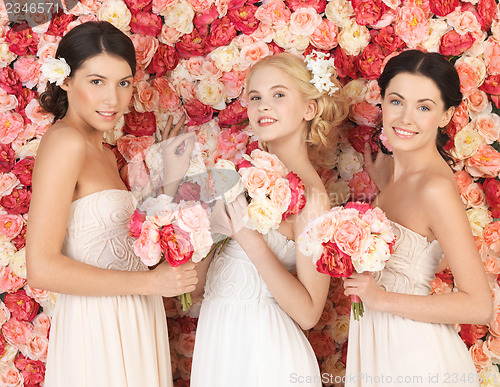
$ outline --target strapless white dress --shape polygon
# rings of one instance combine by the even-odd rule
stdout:
[[[172,387],[172,376],[166,319],[161,296],[103,296],[95,297],[58,294],[50,332],[45,387]],[[139,271],[148,269],[132,251],[133,240],[128,236],[127,223],[135,207],[132,193],[123,190],[111,189],[94,193],[76,200],[71,204],[67,230],[62,253],[74,259],[98,267],[115,270]]]
[[[347,357],[346,386],[478,386],[478,379],[474,364],[465,344],[460,338],[452,325],[420,322],[387,313],[365,309],[364,316],[356,322],[351,315]],[[436,240],[430,242],[423,236],[399,224],[392,222],[394,232],[397,238],[395,246],[395,251],[382,271],[375,273],[375,279],[379,286],[385,290],[400,293],[420,295],[428,295],[431,289],[430,284],[434,278],[436,269],[443,255],[441,248]]]
[[[208,272],[204,298],[201,309],[197,330],[191,376],[191,387],[246,387],[321,386],[320,373],[316,357],[308,341],[300,327],[279,306],[253,264],[237,242],[232,239],[220,254],[214,257]],[[295,244],[274,229],[264,236],[267,243],[288,271],[295,272]]]

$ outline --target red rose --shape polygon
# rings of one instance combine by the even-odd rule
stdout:
[[[350,130],[348,134],[348,141],[353,147],[356,151],[363,154],[364,150],[364,146],[367,142],[370,145],[372,153],[377,153],[379,149],[378,144],[373,140],[373,136],[377,129],[376,128],[363,125],[360,125]]]
[[[464,342],[470,347],[472,345],[479,339],[485,336],[488,332],[488,327],[485,325],[463,324],[460,324],[460,330],[459,334]]]
[[[341,251],[335,243],[329,241],[323,244],[323,251],[320,259],[316,262],[317,270],[318,272],[326,274],[336,278],[341,277],[349,277],[353,273],[354,269],[351,259],[348,255]]]
[[[30,29],[24,29],[16,32],[12,29],[8,30],[5,40],[9,45],[9,50],[14,53],[20,56],[29,55],[36,55],[38,48],[38,43],[39,39],[38,34],[34,32]]]
[[[429,1],[429,4],[431,12],[438,16],[445,16],[449,14],[455,10],[455,9],[459,4],[459,0],[432,0],[434,1]]]
[[[199,184],[192,182],[183,182],[179,187],[176,194],[174,198],[174,203],[179,203],[181,200],[186,201],[201,201],[201,188]]]
[[[349,202],[344,205],[344,207],[345,209],[352,208],[356,210],[361,214],[363,214],[370,209],[374,209],[373,208],[370,204],[361,202]]]
[[[17,73],[11,68],[7,66],[8,67],[0,68],[0,87],[9,94],[12,94],[16,96],[19,95],[22,89],[22,84]]]
[[[124,132],[130,134],[137,136],[146,136],[153,135],[156,131],[156,119],[154,113],[150,112],[140,113],[134,110],[131,111],[131,112],[125,115],[125,121]]]
[[[162,27],[162,20],[160,16],[150,12],[146,12],[143,11],[133,14],[132,15],[130,23],[131,32],[144,35],[156,36],[160,34]]]
[[[246,2],[247,4],[246,0],[230,0],[228,6],[228,11],[232,11],[233,10],[242,8],[245,4]],[[248,1],[248,5],[249,4],[253,5],[255,2]]]
[[[294,172],[290,172],[286,177],[288,181],[291,192],[291,200],[289,206],[285,212],[282,216],[282,220],[288,219],[288,216],[300,213],[300,212],[306,203],[305,191],[305,187],[302,180]]]
[[[397,35],[393,26],[389,25],[389,26],[385,27],[380,30],[378,34],[373,33],[372,41],[388,50],[388,52],[393,52],[402,50],[407,44]],[[371,31],[376,31],[375,29]]]
[[[187,59],[196,56],[203,56],[207,53],[206,42],[206,34],[202,34],[195,28],[190,34],[186,34],[181,37],[180,41],[176,43],[176,49],[180,58]]]
[[[487,203],[491,208],[491,213],[494,218],[500,218],[500,180],[493,178],[486,178],[483,184],[483,188],[486,198]]]
[[[230,43],[237,34],[236,28],[228,17],[226,16],[213,22],[210,26],[210,32],[207,38],[207,46],[209,46],[211,51],[214,48],[227,45]]]
[[[38,360],[32,360],[26,357],[20,353],[15,360],[14,365],[20,370],[24,380],[24,386],[29,387],[34,387],[39,385],[44,380],[45,376],[45,365],[42,361]]]
[[[439,278],[441,281],[449,284],[453,286],[454,282],[453,276],[450,270],[450,269],[447,268],[441,272],[435,274],[435,277]]]
[[[32,173],[34,165],[34,159],[30,157],[21,160],[13,167],[12,171],[17,177],[22,184],[27,187],[32,185]]]
[[[14,166],[16,162],[15,161],[15,151],[12,149],[10,144],[1,144],[0,142],[0,172],[3,173],[10,172]]]
[[[21,250],[26,244],[26,225],[24,225],[19,234],[14,238],[11,241],[15,246],[17,250]]]
[[[273,55],[276,54],[283,52],[284,52],[284,48],[282,48],[279,46],[273,41],[272,42],[268,44],[268,46],[270,50],[273,54]]]
[[[196,330],[196,327],[197,319],[186,315],[184,316],[179,316],[178,319],[180,326],[181,332],[187,334],[188,334]]]
[[[213,115],[213,110],[210,106],[202,104],[199,100],[195,99],[191,99],[193,100],[187,101],[184,105],[184,107],[188,116],[190,119],[186,125],[189,126],[199,125],[207,122],[211,120]]]
[[[175,69],[179,61],[177,52],[174,47],[168,46],[170,45],[160,44],[148,68],[149,73],[155,73],[157,77],[161,77],[167,73],[165,72]]]
[[[347,352],[348,344],[348,340],[346,340],[343,344],[341,350],[341,361],[344,366],[346,366]]]
[[[135,14],[142,11],[143,12],[147,12],[151,11],[152,7],[152,0],[124,0],[125,3],[132,14]]]
[[[135,238],[139,238],[139,237],[141,233],[142,226],[146,219],[146,213],[137,209],[136,209],[130,217],[127,227],[129,231],[129,235]]]
[[[451,30],[442,36],[440,44],[439,51],[442,55],[451,56],[456,56],[460,55],[467,50],[473,45],[475,40],[470,32],[463,35],[461,35],[454,30]]]
[[[443,146],[444,151],[449,151],[455,146],[454,141],[455,136],[457,132],[457,126],[458,124],[452,121],[445,127],[445,131],[449,138],[448,142]]]
[[[24,188],[15,188],[10,195],[5,196],[4,195],[0,201],[0,205],[2,205],[7,213],[16,215],[28,212],[31,195],[31,192]]]
[[[223,110],[219,112],[218,116],[219,120],[219,124],[221,127],[228,126],[243,124],[248,120],[247,109],[241,105],[240,100],[236,100],[231,103]]]
[[[245,6],[229,11],[227,15],[237,30],[243,33],[248,35],[254,32],[258,28],[260,21],[255,17],[255,13],[258,7],[251,5],[245,5]]]
[[[201,35],[206,35],[208,32],[208,28],[214,21],[218,19],[219,15],[216,5],[213,5],[209,10],[198,14],[194,17],[193,22],[194,25]]]
[[[491,75],[487,78],[484,80],[483,84],[478,88],[483,91],[487,94],[496,96],[500,95],[500,74],[496,74],[498,75]]]
[[[33,298],[29,297],[23,289],[20,289],[13,293],[8,293],[5,295],[4,302],[7,307],[13,316],[19,320],[24,321],[32,321],[37,314],[40,306]]]
[[[488,31],[492,24],[492,22],[498,18],[498,11],[497,4],[495,0],[479,0],[476,6],[477,12],[479,17],[477,17],[478,21],[480,22],[481,26],[484,31]],[[462,8],[464,12],[466,10]]]
[[[245,153],[249,155],[250,155],[253,150],[255,149],[259,149],[259,145],[258,141],[254,141],[249,143],[248,144],[245,149]]]
[[[308,7],[312,7],[316,10],[318,14],[320,14],[324,12],[326,8],[327,2],[326,0],[285,0],[285,3],[290,10],[295,11],[300,8]]]
[[[338,45],[333,51],[335,67],[340,78],[344,78],[349,77],[347,78],[355,79],[359,78],[357,71],[356,56],[350,56],[345,53]]]
[[[193,256],[193,247],[191,244],[189,234],[173,224],[165,226],[160,230],[160,245],[165,255],[165,259],[174,267],[187,262]]]
[[[351,2],[353,6],[354,11],[356,15],[355,20],[360,25],[373,25],[377,23],[387,8],[387,6],[380,0],[352,0]]]
[[[67,14],[61,9],[58,13],[53,15],[48,28],[47,33],[48,34],[54,35],[62,37],[65,33],[68,25],[77,18],[76,16],[71,14]]]
[[[357,64],[362,76],[366,79],[377,79],[381,74],[383,60],[384,60],[386,56],[382,47],[376,44],[370,43],[357,58]]]

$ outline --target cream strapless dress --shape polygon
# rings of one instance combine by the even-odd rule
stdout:
[[[173,386],[166,319],[161,296],[103,296],[95,297],[58,294],[50,332],[45,387],[162,387]],[[91,194],[76,200],[71,204],[66,235],[62,253],[76,260],[105,269],[132,271],[147,270],[132,250],[133,240],[128,236],[127,223],[135,207],[132,194],[127,190],[109,189]]]

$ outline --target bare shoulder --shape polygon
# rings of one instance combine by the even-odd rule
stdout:
[[[420,188],[418,191],[420,198],[424,203],[453,199],[458,199],[458,189],[452,174],[449,175],[440,173],[429,173],[422,177],[419,182]]]
[[[51,149],[56,148],[59,152],[70,153],[77,151],[84,151],[86,148],[86,141],[83,135],[74,127],[58,123],[48,129],[42,138],[39,150]]]
[[[304,213],[311,219],[321,215],[326,212],[330,209],[330,203],[328,194],[324,186],[319,179],[319,183],[314,182],[314,183],[306,186],[305,188],[306,204],[303,210]]]

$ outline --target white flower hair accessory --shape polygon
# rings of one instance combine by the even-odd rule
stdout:
[[[310,82],[314,84],[318,91],[322,92],[326,91],[330,96],[339,89],[331,80],[332,73],[331,68],[334,68],[334,59],[328,54],[321,52],[313,51],[305,57],[305,61],[307,65],[307,69],[312,72],[313,78]]]
[[[42,76],[46,78],[50,83],[56,83],[56,85],[61,86],[66,78],[70,75],[71,71],[70,67],[67,63],[63,57],[58,59],[54,58],[50,58],[45,61],[41,67]]]

